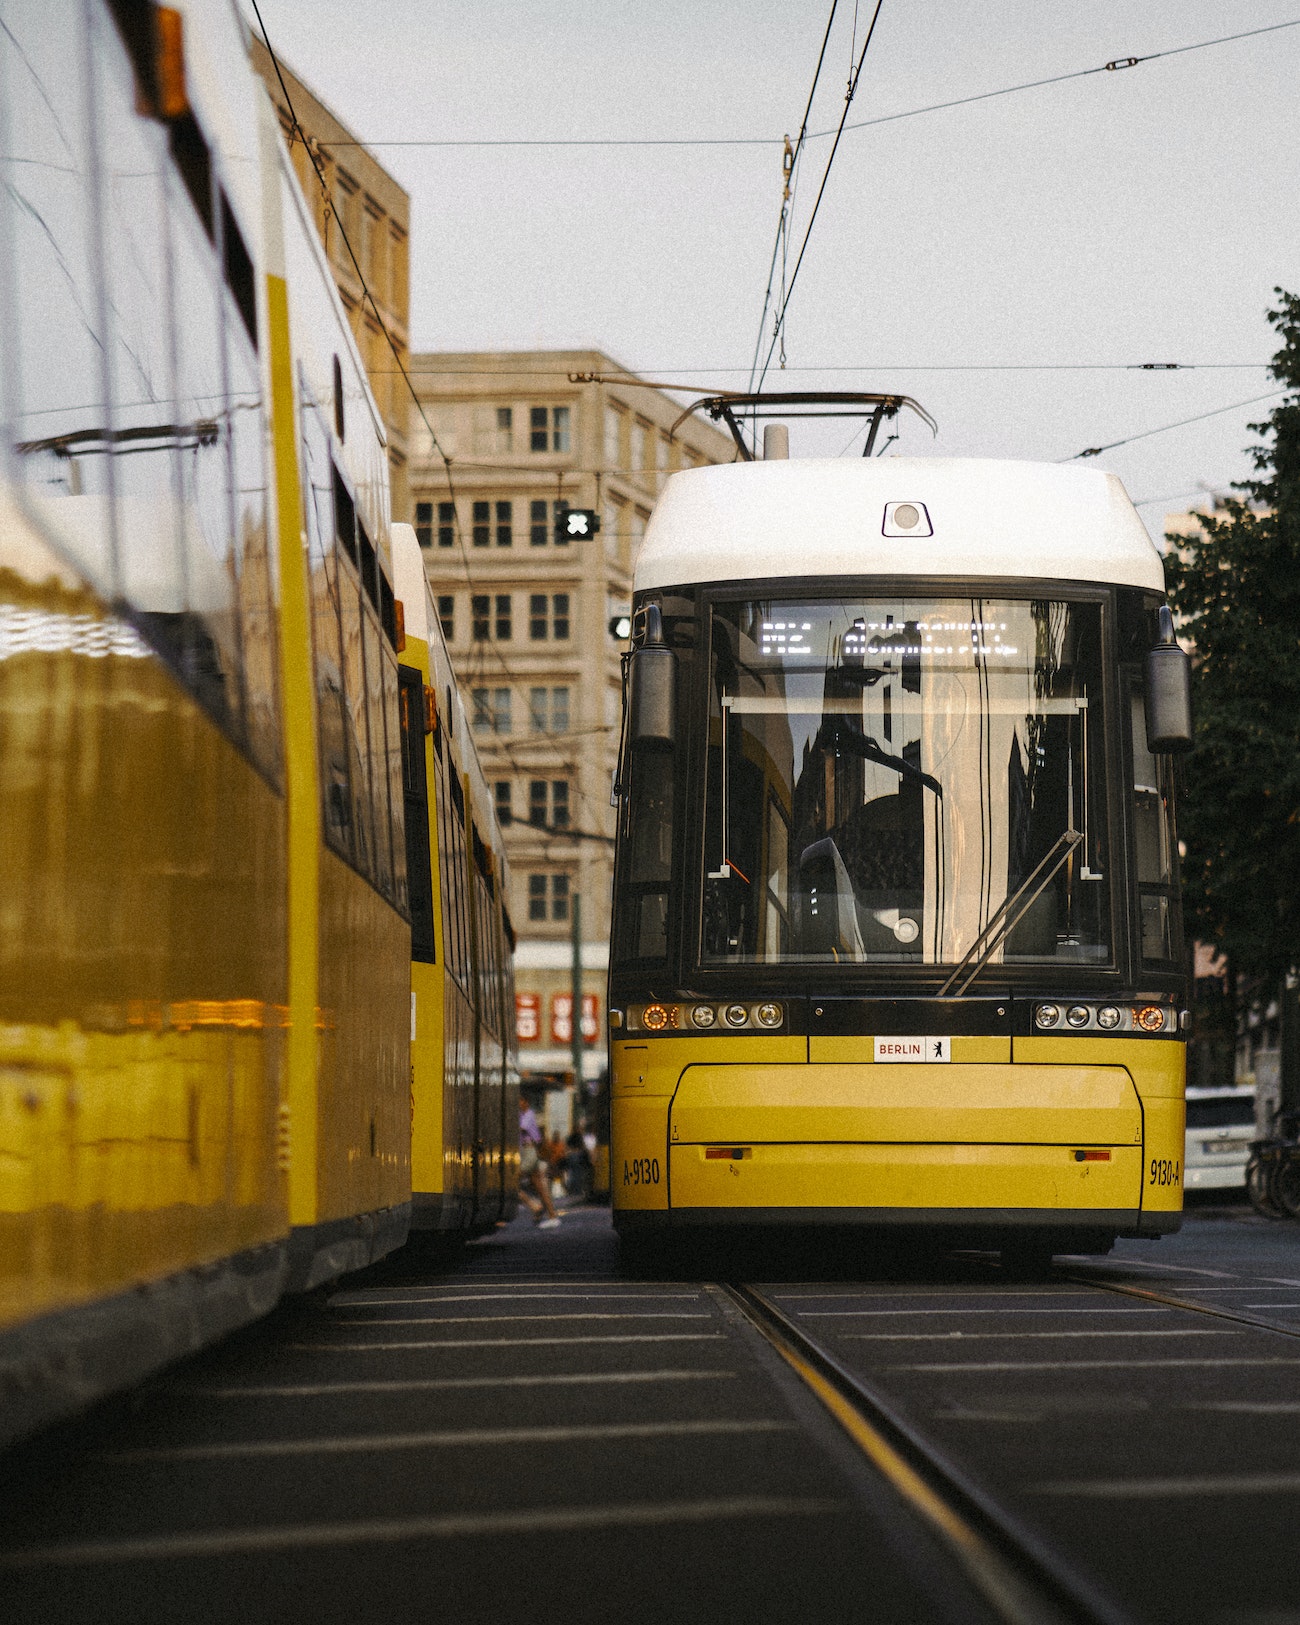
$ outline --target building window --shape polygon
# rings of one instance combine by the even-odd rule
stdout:
[[[422,549],[431,548],[433,540],[433,504],[429,502],[417,502],[415,506],[415,528],[417,540]]]
[[[544,687],[534,687],[529,690],[530,729],[536,733],[563,733],[569,730],[570,704],[570,689],[566,686],[559,686],[548,689]]]
[[[512,795],[512,785],[510,780],[494,782],[494,800],[496,813],[499,824],[503,827],[510,826],[513,820]]]
[[[476,594],[471,596],[472,627],[471,632],[472,639],[477,642],[488,641],[490,634],[490,616],[491,600],[488,594]]]
[[[474,547],[488,548],[490,541],[490,529],[491,505],[489,501],[483,500],[472,503],[472,543]]]
[[[455,640],[455,595],[439,595],[437,599],[437,608],[444,639],[449,644]]]
[[[548,821],[548,785],[546,780],[531,780],[529,786],[529,800],[528,821],[531,826],[544,828]]]
[[[649,462],[648,443],[649,425],[637,419],[632,425],[632,452],[631,463],[633,472],[643,474],[647,473]]]
[[[532,499],[530,503],[530,545],[534,547],[545,546],[548,540],[548,502],[544,499]]]
[[[437,543],[439,547],[451,548],[455,541],[456,513],[454,503],[449,501],[438,503],[438,528]]]
[[[498,641],[510,641],[512,637],[512,600],[510,594],[497,594],[495,600],[495,636]]]
[[[568,536],[557,535],[555,527],[559,514],[568,507],[567,501],[548,501],[544,499],[531,499],[530,504],[530,519],[529,540],[532,547],[541,547],[554,540],[557,545],[567,545]]]
[[[570,888],[568,874],[529,874],[528,918],[534,922],[544,922],[548,919],[559,922],[568,921]]]
[[[566,780],[548,781],[541,778],[529,781],[529,798],[528,821],[531,826],[559,830],[568,828],[570,820],[569,785]]]
[[[622,430],[625,414],[622,410],[607,406],[605,414],[604,435],[604,463],[607,470],[614,470],[622,466]]]
[[[513,436],[513,412],[510,406],[500,407],[496,407],[496,449],[499,454],[506,454],[512,450]]]
[[[659,435],[656,439],[655,449],[656,467],[658,474],[663,475],[667,473],[669,465],[670,444],[666,435]]]
[[[551,407],[533,406],[530,410],[530,450],[534,452],[568,452],[570,448],[570,408],[566,406]]]
[[[497,734],[507,734],[511,732],[511,691],[507,688],[477,688],[472,691],[473,729],[477,732],[491,732]]]
[[[513,545],[512,502],[508,500],[496,501],[496,547],[509,548]]]
[[[545,641],[549,637],[562,641],[570,638],[570,595],[566,593],[557,593],[548,598],[547,594],[531,594],[530,601],[529,636],[532,641]]]

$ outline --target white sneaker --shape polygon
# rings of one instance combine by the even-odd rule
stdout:
[[[549,1229],[558,1228],[561,1222],[559,1217],[549,1217],[538,1221],[537,1229]]]

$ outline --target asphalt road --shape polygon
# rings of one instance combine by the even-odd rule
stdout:
[[[0,1617],[7,1621],[501,1621],[673,1620],[974,1621],[1010,1616],[987,1606],[953,1552],[740,1312],[718,1282],[748,1280],[984,1489],[1091,1577],[1132,1620],[1296,1625],[1300,1610],[1300,1227],[1200,1204],[1178,1237],[1120,1244],[1109,1258],[1059,1261],[1049,1279],[1011,1279],[992,1255],[928,1256],[841,1239],[679,1256],[652,1279],[623,1276],[606,1211],[573,1210],[558,1231],[537,1231],[526,1218],[471,1247],[455,1269],[410,1251],[292,1307],[124,1398],[0,1458]]]

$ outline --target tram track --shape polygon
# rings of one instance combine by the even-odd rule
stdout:
[[[1075,1284],[1156,1303],[1172,1308],[1238,1323],[1260,1330],[1276,1333],[1292,1339],[1300,1338],[1300,1325],[1282,1323],[1235,1308],[1201,1303],[1191,1299],[1131,1283],[1103,1280],[1080,1274],[1069,1274],[1064,1277]]]
[[[1132,1616],[969,1475],[909,1421],[875,1385],[853,1371],[753,1285],[723,1283],[720,1288],[814,1394],[902,1498],[947,1547],[971,1583],[996,1615],[1014,1625],[1132,1625]]]

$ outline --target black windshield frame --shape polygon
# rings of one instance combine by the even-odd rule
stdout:
[[[620,875],[615,878],[616,945],[612,960],[611,998],[623,984],[722,995],[743,990],[749,995],[838,993],[903,995],[935,994],[947,973],[940,965],[707,964],[701,954],[703,864],[710,676],[709,635],[714,605],[759,600],[799,600],[897,597],[1067,601],[1098,604],[1100,614],[1105,745],[1104,792],[1110,860],[1108,878],[1112,949],[1109,964],[999,963],[985,967],[973,992],[1021,991],[1026,997],[1074,989],[1123,996],[1118,990],[1139,984],[1154,994],[1182,989],[1181,966],[1143,966],[1137,955],[1136,888],[1127,773],[1128,733],[1122,711],[1128,683],[1120,665],[1118,599],[1139,604],[1143,617],[1161,601],[1159,593],[1066,579],[870,576],[848,578],[811,576],[704,584],[638,592],[635,605],[670,598],[680,610],[693,602],[695,625],[679,664],[679,729],[674,807],[674,872],[683,882],[675,888],[665,958],[641,966],[617,950],[617,921],[622,905]]]

